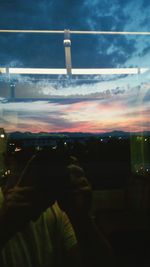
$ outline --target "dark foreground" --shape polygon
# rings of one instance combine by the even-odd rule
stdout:
[[[112,246],[117,262],[117,266],[130,267],[146,267],[150,266],[150,215],[148,215],[148,211],[137,210],[134,204],[130,208],[124,205],[126,199],[120,197],[119,192],[111,192],[111,199],[109,198],[110,202],[106,201],[106,199],[102,196],[105,194],[109,195],[109,192],[98,191],[94,191],[94,203],[93,207],[96,218],[96,221],[99,228],[109,240]]]

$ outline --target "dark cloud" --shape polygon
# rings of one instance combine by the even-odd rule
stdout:
[[[150,1],[148,0],[142,0],[142,8],[144,9],[150,7]]]
[[[139,55],[141,57],[142,57],[150,53],[150,48],[149,43],[142,51]]]
[[[26,109],[25,111],[18,111],[17,114],[17,118],[23,122],[25,123],[20,123],[17,125],[17,127],[23,128],[26,124],[26,127],[28,126],[30,121],[35,123],[35,129],[36,127],[36,121],[37,123],[37,128],[42,122],[42,126],[44,124],[49,125],[53,128],[60,130],[66,128],[70,128],[74,126],[74,123],[63,117],[64,115],[64,113],[63,112],[50,110],[44,111],[34,111]],[[11,114],[11,111],[10,111],[6,113],[8,114],[7,115]],[[25,122],[26,120],[26,123]]]
[[[69,128],[73,126],[73,123],[68,120],[63,118],[62,115],[59,114],[59,112],[54,113],[56,114],[51,115],[51,114],[47,116],[44,116],[44,113],[42,116],[39,114],[29,116],[29,119],[32,121],[40,123],[40,122],[45,123],[52,125],[53,125],[53,127],[57,126],[57,128],[59,127],[60,129],[66,127],[64,128]]]
[[[101,31],[110,30],[123,30],[125,25],[127,21],[127,17],[124,12],[121,2],[116,1],[112,1],[110,5],[110,2],[108,1],[86,1],[89,3],[86,5],[88,9],[90,14],[88,20],[90,23],[91,21],[91,27],[94,30],[103,30]]]
[[[0,26],[3,28],[8,28],[13,29],[14,27],[18,29],[29,29],[35,26],[40,27],[47,26],[47,25],[50,20],[50,16],[48,21],[48,8],[51,4],[50,5],[49,1],[44,0],[40,1],[32,0],[28,1],[18,0],[11,1],[7,0],[5,1],[1,1],[1,18]]]
[[[51,100],[50,102],[53,103],[57,103],[63,105],[69,105],[77,103],[84,102],[89,101],[87,102],[91,101],[95,101],[98,99],[94,98],[85,98],[87,97],[82,98],[78,97],[80,98],[56,98]]]
[[[149,102],[150,100],[150,88],[145,95],[143,101],[145,102]]]

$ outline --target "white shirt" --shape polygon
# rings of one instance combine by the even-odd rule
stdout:
[[[12,239],[8,241],[1,253],[0,257],[1,267],[50,267],[59,266],[62,258],[63,252],[68,250],[77,243],[74,231],[70,222],[65,212],[61,210],[56,202],[53,206],[49,208],[40,216],[36,222],[32,222],[28,223],[26,227],[22,231],[17,233]],[[0,188],[0,208],[4,200],[2,191]]]

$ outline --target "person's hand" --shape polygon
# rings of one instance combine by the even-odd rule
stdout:
[[[17,230],[21,228],[27,223],[31,220],[36,220],[40,215],[43,210],[46,209],[46,205],[41,205],[42,201],[42,197],[43,197],[40,192],[31,187],[23,187],[15,186],[14,188],[10,189],[4,193],[4,197],[3,212],[6,222],[9,223],[10,227]]]

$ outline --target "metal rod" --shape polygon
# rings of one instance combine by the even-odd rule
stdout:
[[[101,75],[128,74],[136,74],[143,73],[149,70],[149,68],[104,68],[106,69],[98,68],[92,68],[94,69],[88,68],[84,69],[78,68],[73,68],[72,71],[72,75]],[[50,75],[65,75],[67,74],[67,70],[64,68],[59,69],[57,68],[53,69],[45,68],[1,68],[0,66],[0,74],[30,74],[35,75],[33,74]]]
[[[87,34],[104,35],[150,35],[150,32],[138,32],[122,31],[82,31],[70,30],[70,33],[73,34]],[[64,30],[24,30],[4,29],[0,29],[0,33],[38,33],[59,34],[64,34]]]
[[[0,28],[0,33],[53,33],[51,34],[55,33],[53,34],[58,33],[60,34],[61,32],[61,34],[65,32],[62,30],[63,31],[59,31],[55,30],[57,31],[53,30],[15,30],[3,29],[5,30],[1,29]]]

